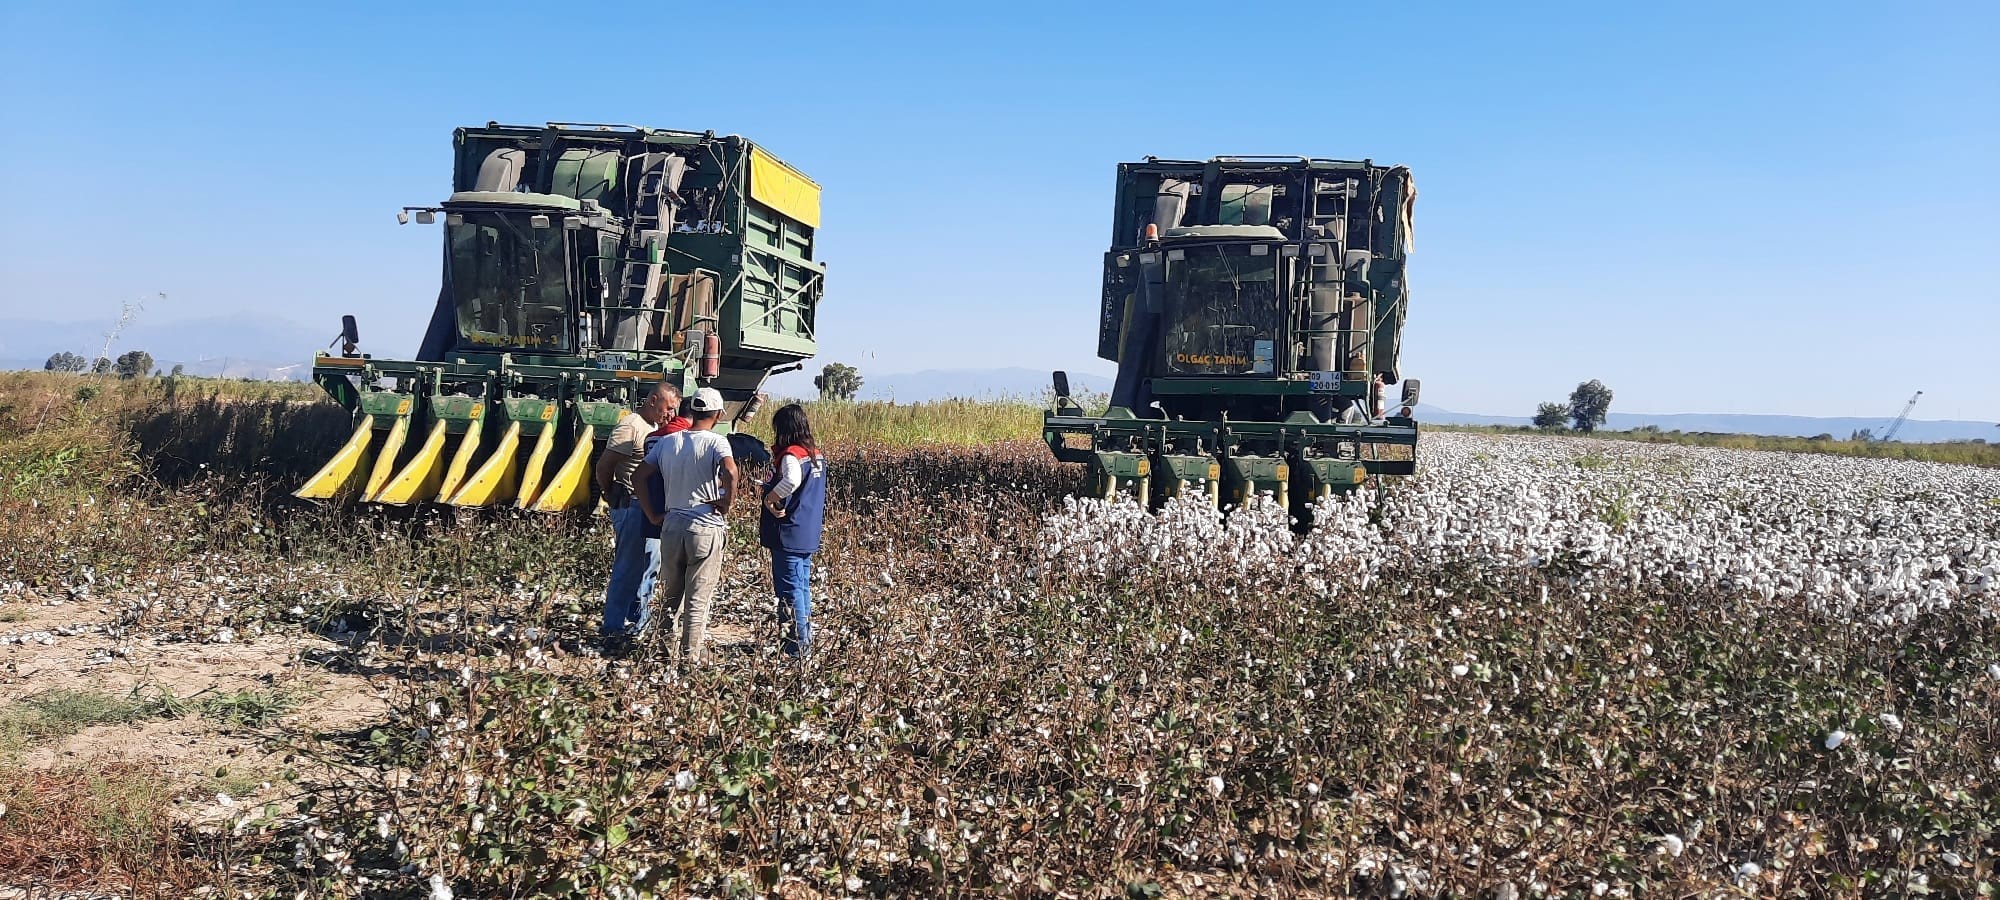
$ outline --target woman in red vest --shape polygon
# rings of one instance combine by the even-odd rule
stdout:
[[[764,501],[759,523],[760,543],[772,553],[772,576],[781,632],[781,648],[788,656],[802,657],[810,647],[810,583],[813,554],[819,549],[825,506],[826,462],[818,450],[804,408],[796,403],[783,407],[774,415],[773,475],[764,486]]]

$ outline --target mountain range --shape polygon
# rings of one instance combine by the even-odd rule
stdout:
[[[153,355],[156,366],[166,371],[180,363],[189,374],[218,377],[290,380],[309,379],[309,354],[328,343],[331,329],[316,329],[278,317],[256,315],[157,321],[141,315],[124,330],[108,350],[110,357],[135,347]],[[955,398],[1044,402],[1051,388],[1049,371],[1012,367],[983,369],[936,369],[905,373],[864,373],[860,399],[913,403]],[[1808,437],[1827,433],[1842,439],[1863,428],[1881,434],[1891,421],[1884,417],[1816,417],[1781,415],[1680,413],[1668,414],[1611,412],[1605,427],[1618,431],[1653,425],[1663,430]],[[105,351],[107,322],[61,322],[8,318],[0,320],[0,368],[40,369],[49,355],[63,350],[91,358]],[[1897,438],[1909,441],[2000,440],[2000,428],[1989,422],[1912,419],[1903,424]],[[1418,421],[1440,424],[1526,426],[1529,418],[1458,412],[1425,404],[1418,406]],[[811,378],[817,365],[772,379],[768,387],[775,396],[814,396]],[[1108,393],[1113,379],[1099,374],[1071,373],[1072,390],[1083,395]],[[391,358],[403,355],[385,347],[375,352]]]
[[[49,356],[66,350],[92,360],[101,354],[114,358],[127,350],[140,349],[154,356],[155,366],[165,371],[181,364],[187,373],[200,376],[273,380],[309,380],[312,351],[327,346],[335,328],[314,329],[283,319],[265,316],[216,317],[159,321],[140,314],[106,347],[110,322],[54,322],[13,318],[0,319],[0,368],[41,369]]]

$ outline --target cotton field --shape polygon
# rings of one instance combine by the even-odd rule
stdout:
[[[1303,535],[1268,501],[1234,513],[1070,499],[1080,476],[1033,441],[964,446],[830,445],[829,513],[815,578],[815,654],[803,667],[777,656],[766,562],[739,532],[716,615],[712,662],[681,672],[648,655],[613,661],[590,652],[608,550],[601,521],[302,508],[234,469],[159,488],[106,490],[74,500],[70,519],[0,518],[10,569],[1,596],[0,656],[50,687],[97,684],[143,700],[126,729],[178,729],[170,754],[121,762],[137,773],[172,772],[193,751],[203,765],[173,777],[177,812],[136,860],[83,869],[39,849],[67,813],[45,799],[117,768],[61,769],[77,743],[35,749],[55,765],[0,791],[0,861],[74,887],[171,868],[173,884],[288,896],[1321,896],[1326,897],[1973,896],[2000,876],[2000,469],[1529,436],[1437,433],[1423,437],[1420,475],[1329,504]],[[184,696],[254,660],[300,700],[256,732],[213,733],[154,684],[178,670]]]
[[[1961,602],[1989,612],[2000,609],[2000,470],[1917,462],[1522,436],[1434,433],[1423,438],[1421,475],[1381,494],[1360,493],[1319,512],[1315,530],[1294,540],[1281,511],[1267,505],[1226,521],[1203,507],[1178,507],[1150,517],[1131,505],[1071,501],[1064,513],[1050,517],[1042,538],[1050,555],[1104,574],[1153,568],[1189,573],[1221,565],[1280,579],[1297,569],[1315,594],[1367,588],[1385,574],[1430,566],[1481,571],[1540,570],[1560,572],[1587,589],[1720,589],[1772,599],[1800,597],[1815,612],[1888,626]]]

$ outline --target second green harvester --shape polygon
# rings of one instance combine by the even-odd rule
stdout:
[[[825,265],[816,258],[820,187],[748,139],[705,132],[594,124],[488,125],[454,132],[452,190],[440,205],[406,208],[398,219],[443,226],[442,287],[415,359],[384,359],[361,353],[353,319],[344,322],[342,352],[315,357],[313,378],[356,417],[353,435],[296,495],[399,505],[435,502],[464,507],[507,506],[557,513],[590,505],[592,460],[616,423],[663,379],[683,389],[715,388],[726,401],[725,429],[754,415],[766,377],[811,357]]]
[[[1119,366],[1105,411],[1092,416],[1071,396],[1066,374],[1055,373],[1055,407],[1045,415],[1044,437],[1058,459],[1085,464],[1085,494],[1107,497],[1123,491],[1155,505],[1175,496],[1198,495],[1226,507],[1240,506],[1255,494],[1269,494],[1304,518],[1310,502],[1359,488],[1375,477],[1414,473],[1418,427],[1412,416],[1420,385],[1399,372],[1400,339],[1408,302],[1406,271],[1416,190],[1408,168],[1321,158],[1237,156],[1198,161],[1148,159],[1118,166],[1111,249],[1104,258],[1098,354]],[[1401,383],[1400,401],[1385,406],[1385,387]]]

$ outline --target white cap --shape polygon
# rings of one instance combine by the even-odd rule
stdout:
[[[689,408],[693,411],[699,413],[708,413],[721,412],[724,407],[724,400],[718,391],[712,388],[701,388],[692,395],[689,402]]]

